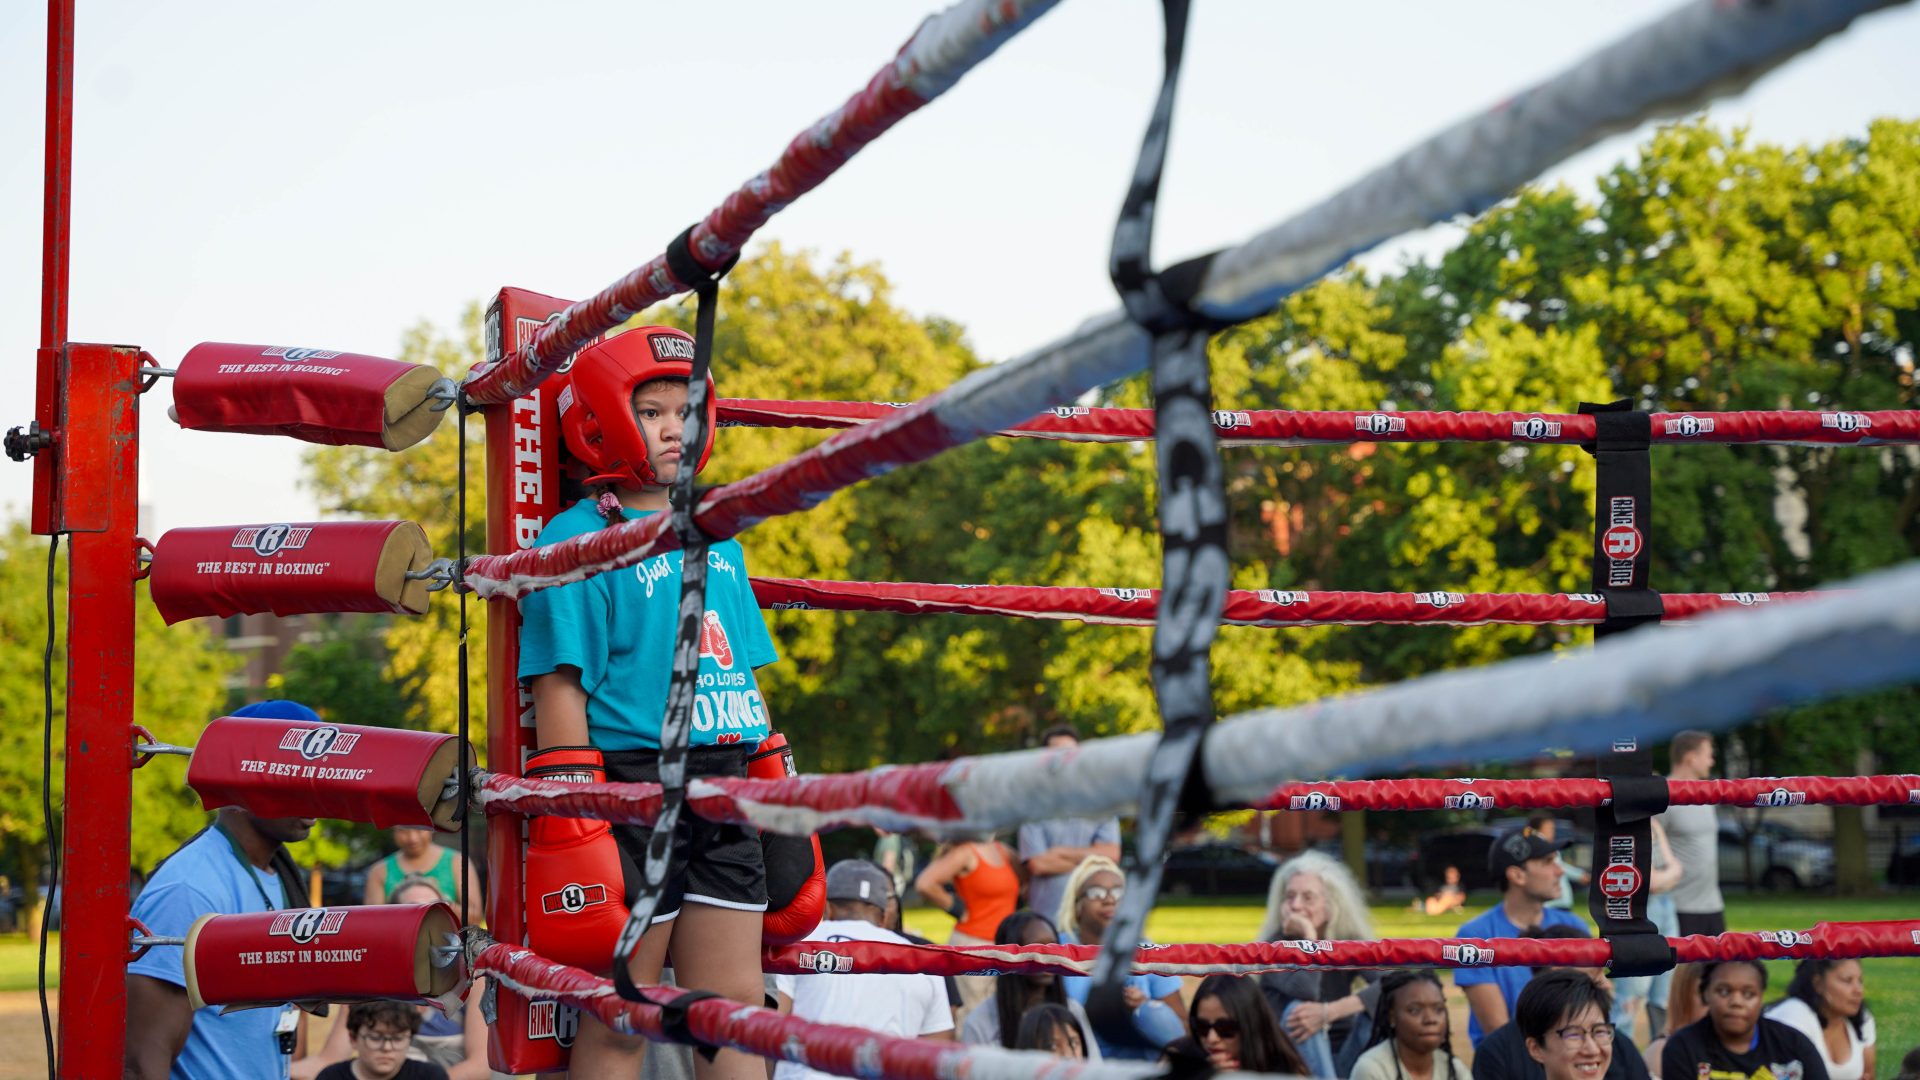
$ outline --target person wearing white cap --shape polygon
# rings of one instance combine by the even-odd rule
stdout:
[[[865,1027],[895,1036],[953,1039],[954,1023],[943,980],[931,975],[843,973],[774,976],[781,1011],[814,1022]],[[905,938],[883,927],[889,901],[894,898],[892,876],[868,860],[844,860],[829,867],[826,877],[827,916],[806,941],[872,941],[908,944]],[[773,1080],[811,1080],[828,1076],[803,1065],[782,1061],[776,1067]]]

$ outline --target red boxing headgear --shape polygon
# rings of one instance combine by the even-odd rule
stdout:
[[[665,378],[687,380],[691,377],[695,340],[683,331],[663,326],[644,326],[601,341],[580,352],[561,381],[557,400],[564,440],[570,452],[588,469],[587,484],[609,483],[633,488],[662,483],[653,472],[646,442],[633,413],[632,398],[637,387],[651,380]],[[717,395],[709,373],[705,414],[707,436],[694,470],[697,474],[706,464],[712,448],[717,417]]]

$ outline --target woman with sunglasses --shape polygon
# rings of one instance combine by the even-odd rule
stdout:
[[[1378,983],[1378,999],[1372,1016],[1369,1047],[1352,1066],[1351,1080],[1470,1080],[1470,1070],[1453,1054],[1449,1016],[1442,983],[1431,970],[1390,971]]]
[[[1682,1080],[1711,1073],[1716,1080],[1740,1080],[1765,1076],[1798,1080],[1830,1080],[1821,1053],[1804,1034],[1781,1022],[1763,1017],[1761,1010],[1767,980],[1766,967],[1756,960],[1717,961],[1701,965],[1700,993],[1708,1011],[1705,1018],[1670,1035],[1662,1054],[1662,1076],[1671,1080]]]
[[[1207,975],[1196,990],[1189,1018],[1194,1041],[1207,1056],[1209,1064],[1215,1069],[1303,1076],[1307,1067],[1287,1035],[1283,1032],[1255,982],[1249,978],[1224,974]]]
[[[1146,1061],[1159,1057],[1165,1046],[1187,1034],[1179,979],[1167,976],[1134,974],[1125,979],[1124,999],[1131,1012],[1131,1031],[1112,1033],[1094,1030],[1094,1040],[1104,1057]],[[1089,856],[1075,868],[1068,880],[1058,919],[1062,943],[1100,945],[1125,891],[1125,877],[1113,861],[1102,856]],[[1084,976],[1063,976],[1061,980],[1068,997],[1084,1006],[1091,990],[1091,979]]]

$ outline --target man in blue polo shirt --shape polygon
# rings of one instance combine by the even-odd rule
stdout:
[[[158,945],[129,965],[126,980],[129,1019],[125,1077],[143,1080],[283,1080],[288,1076],[295,1017],[291,1007],[251,1009],[224,1014],[218,1005],[192,1010],[185,986],[182,947]],[[261,818],[234,806],[219,810],[213,822],[157,866],[131,911],[155,936],[184,937],[201,915],[236,914],[305,906],[298,892],[298,876],[283,846],[306,838],[314,822],[306,818]],[[320,722],[314,710],[293,701],[268,701],[244,707],[231,715]]]
[[[1572,840],[1548,840],[1528,829],[1518,829],[1495,841],[1489,853],[1489,869],[1503,893],[1501,903],[1461,925],[1456,935],[1463,938],[1518,938],[1528,929],[1566,925],[1586,930],[1586,924],[1571,912],[1544,906],[1560,896],[1560,884],[1564,871],[1556,857]],[[1453,979],[1467,997],[1471,1012],[1468,1028],[1469,1040],[1477,1047],[1484,1035],[1509,1023],[1518,996],[1532,976],[1530,968],[1523,966],[1456,967]]]

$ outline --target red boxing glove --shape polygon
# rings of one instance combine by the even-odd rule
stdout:
[[[762,946],[778,946],[802,940],[821,922],[825,901],[825,867],[817,836],[797,837],[761,831],[769,904],[763,919]],[[774,732],[749,755],[747,773],[750,778],[773,779],[795,775],[791,749],[784,736]]]
[[[606,821],[541,815],[531,820],[525,862],[526,929],[528,946],[546,958],[597,973],[609,972],[618,937],[628,918],[628,900],[639,880],[637,868],[619,847]],[[543,749],[530,757],[525,775],[550,780],[604,783],[606,776],[602,753],[596,748],[571,746]]]

